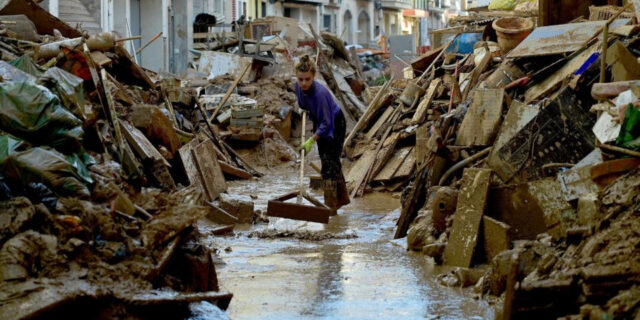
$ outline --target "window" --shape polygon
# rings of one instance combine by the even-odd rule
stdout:
[[[266,4],[265,2],[261,2],[261,17],[265,17],[267,16],[266,7],[267,9]]]
[[[329,15],[325,14],[324,16],[323,14],[323,28],[325,31],[332,32],[331,25],[331,15]]]
[[[291,17],[291,8],[286,8],[285,6],[283,14],[285,17]]]
[[[244,2],[242,4],[242,16],[243,14],[246,18],[247,12],[247,4],[248,3]]]

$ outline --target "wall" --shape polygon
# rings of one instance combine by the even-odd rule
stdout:
[[[158,5],[159,0],[140,0],[140,21],[142,40],[143,44],[148,42],[156,33],[163,31],[163,6]],[[158,72],[164,69],[165,47],[163,44],[164,35],[152,43],[141,53],[141,65],[145,68]]]
[[[172,46],[170,54],[171,59],[169,67],[171,72],[177,74],[182,74],[186,69],[188,65],[190,55],[189,50],[193,41],[193,26],[192,24],[193,8],[191,0],[173,0],[172,3],[173,14],[172,33]]]

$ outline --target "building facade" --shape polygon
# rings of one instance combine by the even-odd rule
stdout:
[[[297,19],[302,25],[311,24],[316,31],[328,31],[337,35],[348,44],[358,44],[368,47],[374,46],[377,35],[419,34],[420,28],[419,17],[404,14],[406,10],[414,10],[411,0],[43,0],[40,5],[56,16],[73,26],[86,30],[90,34],[105,31],[115,31],[121,38],[140,35],[143,39],[127,42],[125,46],[142,67],[158,72],[164,71],[180,74],[187,68],[193,41],[193,22],[198,14],[204,13],[216,16],[217,21],[228,25],[244,16],[248,21],[268,16],[282,16]],[[160,33],[160,37],[147,46],[139,55],[134,53]]]

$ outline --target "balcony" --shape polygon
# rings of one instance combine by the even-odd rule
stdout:
[[[382,0],[381,3],[382,8],[385,9],[399,10],[412,9],[412,5],[411,1],[403,0]]]

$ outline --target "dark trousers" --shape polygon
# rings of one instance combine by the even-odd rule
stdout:
[[[334,128],[333,137],[325,138],[321,138],[317,140],[318,148],[322,165],[321,172],[323,180],[343,180],[342,168],[341,166],[340,157],[342,153],[346,130],[346,121],[341,110],[334,118]]]

